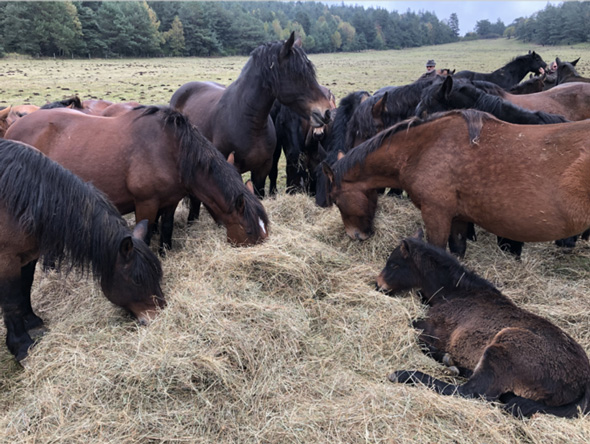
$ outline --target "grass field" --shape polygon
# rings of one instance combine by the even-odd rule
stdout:
[[[149,327],[141,327],[103,297],[97,284],[76,275],[37,274],[32,303],[51,330],[32,351],[23,370],[3,345],[0,350],[0,442],[11,443],[231,443],[590,443],[589,418],[563,419],[542,415],[526,420],[513,419],[495,405],[482,401],[440,396],[424,388],[391,384],[385,377],[395,369],[418,369],[448,380],[442,367],[420,351],[411,322],[426,312],[413,292],[391,298],[374,291],[374,281],[393,247],[422,224],[419,212],[406,200],[381,198],[373,237],[363,243],[352,241],[345,235],[338,209],[319,209],[308,196],[281,194],[263,202],[271,220],[271,237],[263,245],[236,249],[225,242],[225,230],[216,226],[207,213],[191,227],[186,227],[186,208],[177,213],[173,251],[163,260],[165,293],[170,304]],[[116,101],[135,100],[148,104],[167,103],[175,88],[190,80],[212,80],[226,84],[237,77],[247,58],[110,60],[39,60],[11,57],[1,60],[0,105],[28,103],[41,104],[78,94],[82,99],[96,97]],[[590,352],[590,244],[581,241],[572,252],[547,244],[526,244],[521,262],[504,255],[495,246],[495,236],[481,231],[476,243],[470,242],[464,262],[522,306],[555,322]],[[410,83],[423,72],[426,59],[435,58],[438,67],[490,71],[532,48],[546,60],[583,58],[578,65],[581,75],[589,75],[588,47],[535,47],[511,40],[462,43],[408,50],[310,56],[318,71],[318,79],[340,98],[350,91]]]

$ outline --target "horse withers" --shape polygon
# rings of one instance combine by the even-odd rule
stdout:
[[[148,226],[145,222],[138,224],[133,232],[108,199],[99,191],[30,146],[9,140],[0,140],[0,242],[2,246],[0,253],[0,303],[7,332],[6,341],[8,348],[18,361],[23,361],[34,341],[31,337],[44,333],[43,320],[34,313],[30,298],[36,263],[39,257],[47,258],[59,271],[63,264],[91,272],[100,283],[103,293],[111,302],[128,310],[142,323],[147,323],[166,303],[160,286],[162,271],[159,260],[141,239]]]
[[[444,395],[458,395],[502,402],[505,409],[517,416],[530,416],[539,412],[565,417],[572,417],[590,412],[590,363],[584,350],[571,336],[549,321],[517,306],[490,283],[464,267],[452,256],[440,248],[422,242],[419,238],[407,238],[391,253],[383,270],[377,279],[377,289],[393,294],[419,287],[421,299],[428,307],[427,317],[413,322],[414,327],[421,331],[418,339],[430,356],[450,367],[453,372],[469,379],[464,384],[458,385],[437,379],[418,371],[399,370],[389,376],[390,381],[411,384],[423,384]]]

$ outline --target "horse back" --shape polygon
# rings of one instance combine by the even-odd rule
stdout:
[[[192,123],[198,127],[205,137],[211,140],[213,125],[209,123],[212,119],[214,111],[217,107],[218,103],[226,89],[224,86],[214,82],[204,82],[194,81],[182,85],[173,95],[170,102],[170,106],[186,115]]]

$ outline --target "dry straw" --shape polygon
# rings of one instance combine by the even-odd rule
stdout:
[[[93,283],[71,276],[39,273],[34,288],[34,304],[51,329],[28,357],[25,370],[19,369],[6,349],[0,349],[0,441],[14,443],[147,443],[158,442],[219,443],[346,443],[361,442],[382,443],[482,442],[581,443],[590,441],[590,424],[587,418],[568,420],[540,415],[524,421],[514,419],[489,402],[440,396],[426,389],[393,384],[385,376],[394,369],[420,369],[446,379],[443,368],[420,352],[410,321],[424,314],[424,308],[410,291],[392,299],[374,291],[374,281],[392,247],[422,225],[419,213],[407,199],[381,197],[374,238],[361,243],[346,238],[338,209],[319,209],[308,196],[284,195],[264,201],[272,223],[271,237],[262,245],[239,249],[226,244],[224,231],[206,214],[192,227],[185,226],[186,210],[177,213],[174,249],[163,262],[165,273],[164,288],[170,304],[149,327],[140,327],[121,310],[111,305]],[[493,236],[480,231],[478,242],[469,243],[465,263],[524,306],[553,320],[590,350],[588,300],[590,247],[583,242],[572,252],[563,252],[551,244],[527,245],[520,263],[498,251]]]

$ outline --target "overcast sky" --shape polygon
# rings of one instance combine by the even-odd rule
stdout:
[[[362,5],[366,8],[373,7],[380,7],[391,11],[396,10],[400,13],[404,13],[409,9],[415,12],[425,11],[434,12],[439,20],[448,19],[453,12],[457,14],[461,35],[474,30],[477,21],[486,19],[495,24],[499,17],[506,26],[510,25],[515,18],[522,17],[528,17],[539,10],[543,10],[548,3],[556,5],[562,2],[554,1],[538,1],[534,0],[522,1],[499,1],[495,0],[485,1],[448,1],[444,0],[438,1],[343,1],[348,5]],[[337,4],[342,2],[325,1],[324,3]]]

